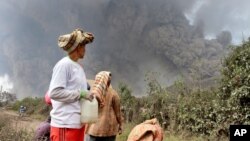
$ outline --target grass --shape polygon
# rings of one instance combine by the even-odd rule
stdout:
[[[0,114],[0,141],[27,141],[32,140],[33,133],[30,133],[32,132],[26,130],[25,128],[19,129],[17,127],[13,118],[9,116],[3,115]]]
[[[119,141],[127,141],[127,138],[129,134],[132,129],[136,124],[132,123],[127,123],[129,124],[125,124],[123,130],[123,131],[121,135],[117,135],[116,140]]]
[[[164,141],[207,141],[211,140],[216,141],[226,141],[229,139],[225,138],[218,139],[214,137],[200,136],[202,135],[198,136],[185,131],[183,131],[180,133],[172,133],[168,131],[165,131],[164,134]],[[116,141],[117,140],[118,141],[127,141],[128,136],[130,132],[136,124],[134,123],[128,123],[124,125],[123,133],[121,135],[117,135]]]

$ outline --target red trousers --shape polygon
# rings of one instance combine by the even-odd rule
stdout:
[[[51,126],[50,140],[53,141],[84,141],[84,130],[85,130],[84,126],[80,129],[65,128],[61,128],[53,127]]]

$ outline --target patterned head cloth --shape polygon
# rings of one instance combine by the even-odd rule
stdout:
[[[95,94],[97,98],[98,100],[99,98],[100,105],[103,106],[104,104],[103,97],[104,97],[109,86],[108,87],[108,83],[111,79],[111,72],[106,71],[102,71],[100,72],[96,75],[94,83],[92,89],[91,87],[91,92]]]
[[[77,29],[72,32],[72,33],[59,36],[58,41],[58,46],[64,50],[65,51],[69,53],[73,51],[79,44],[87,44],[93,42],[94,38],[93,34],[88,32],[84,32],[84,31],[80,29]]]

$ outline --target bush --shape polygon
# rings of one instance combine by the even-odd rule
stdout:
[[[221,93],[221,97],[225,100],[229,99],[231,103],[232,104],[236,106],[249,106],[250,102],[250,73],[250,39],[249,37],[249,41],[244,43],[240,46],[238,46],[234,47],[232,51],[229,55],[224,61],[223,63],[222,76],[223,74],[222,80]]]
[[[234,47],[232,51],[229,55],[224,61],[223,63],[222,76],[222,84],[220,88],[221,92],[220,91],[220,96],[223,101],[225,101],[223,107],[225,109],[234,116],[228,119],[230,119],[231,124],[250,124],[250,39],[249,37],[249,41],[243,43],[242,45]]]
[[[29,97],[27,97],[21,100],[17,100],[13,105],[12,103],[12,110],[16,111],[18,112],[21,105],[25,106],[27,109],[26,114],[29,115],[40,115],[44,117],[41,117],[45,119],[48,116],[50,111],[52,107],[45,104],[45,103],[43,98],[39,98],[35,97],[36,98]]]
[[[217,127],[218,127],[216,117],[217,119],[217,115],[216,111],[219,105],[218,104],[217,97],[216,93],[214,93],[210,91],[197,91],[190,94],[181,97],[178,102],[179,104],[177,112],[178,120],[178,129],[181,130],[187,130],[196,133],[207,135],[211,135],[213,130]]]

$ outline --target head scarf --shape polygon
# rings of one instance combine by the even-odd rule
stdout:
[[[59,36],[58,41],[58,46],[64,50],[65,51],[69,53],[76,49],[76,47],[80,44],[87,44],[93,42],[94,37],[92,33],[86,32],[85,32],[81,29],[75,29],[72,33]]]
[[[106,94],[106,92],[108,88],[108,83],[111,79],[111,72],[106,71],[102,71],[100,72],[96,75],[95,80],[93,86],[92,88],[91,86],[91,92],[94,93],[97,98],[98,100],[99,98],[99,104],[103,106],[104,104],[103,98]]]

